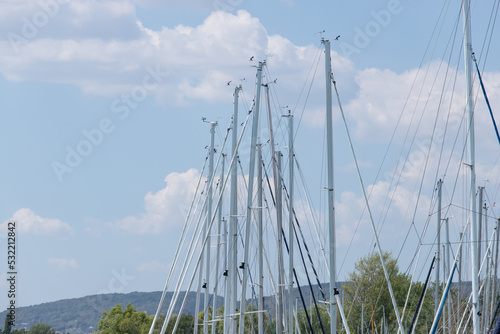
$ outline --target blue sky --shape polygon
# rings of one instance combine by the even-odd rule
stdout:
[[[295,145],[315,205],[315,211],[324,225],[324,128],[323,65],[321,59],[307,104],[298,97],[321,53],[321,36],[331,40],[333,68],[365,180],[376,215],[377,225],[386,214],[387,220],[381,228],[382,246],[398,254],[415,212],[416,231],[423,233],[427,216],[433,216],[435,177],[445,177],[445,193],[452,209],[463,204],[463,186],[465,171],[460,167],[463,143],[452,148],[456,136],[463,137],[460,121],[464,104],[464,91],[461,40],[462,22],[458,20],[458,33],[452,32],[460,15],[460,2],[411,1],[303,2],[292,0],[255,1],[235,0],[191,0],[180,3],[172,1],[25,0],[0,2],[0,96],[2,101],[0,185],[0,221],[4,238],[8,219],[18,220],[18,305],[23,306],[105,292],[152,291],[162,289],[183,223],[183,209],[189,204],[204,161],[209,140],[209,127],[201,118],[219,122],[218,146],[225,133],[232,111],[232,85],[244,77],[242,110],[248,109],[253,98],[255,70],[248,58],[267,60],[266,81],[278,80],[273,90],[276,113],[288,105],[301,120]],[[360,220],[364,204],[338,109],[334,107],[336,189],[339,261],[346,263],[338,271],[341,280],[353,269],[353,263],[372,249],[373,232],[365,214]],[[494,29],[488,54],[483,46],[493,5],[473,2],[473,45],[480,64],[494,111],[500,109],[500,77],[498,23]],[[477,103],[478,184],[487,185],[492,218],[498,216],[494,205],[499,187],[498,161],[499,149],[481,96]],[[429,142],[436,142],[429,154],[429,167],[438,163],[442,135],[431,136],[437,110],[443,110],[437,119],[436,130],[447,130],[441,165],[421,174]],[[411,244],[401,259],[401,268],[406,270],[417,246],[416,235],[409,233]],[[463,211],[453,212],[455,237],[465,224]],[[397,187],[390,183],[391,175],[403,175]],[[391,209],[384,210],[384,200],[389,196],[393,199]],[[1,308],[9,303],[5,295],[1,295]],[[286,149],[286,143],[277,139],[279,149]],[[382,164],[382,156],[389,146],[388,157]],[[416,210],[417,194],[421,183],[422,189]],[[432,249],[423,247],[424,258]],[[381,165],[381,177],[374,179]],[[396,131],[396,120],[403,115]]]

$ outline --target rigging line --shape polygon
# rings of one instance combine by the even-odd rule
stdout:
[[[498,216],[494,211],[495,206],[495,202],[492,201],[489,197],[487,189],[485,187],[484,192],[486,199],[487,202],[490,203],[490,208],[492,212],[490,215],[493,217],[498,217]],[[486,215],[486,217],[489,217],[489,215]]]
[[[442,136],[441,146],[438,163],[436,169],[436,173],[433,184],[436,184],[438,180],[438,176],[440,168],[443,155],[444,145],[446,137],[448,127],[449,113],[448,109],[447,119],[445,124],[445,128],[444,132]],[[438,105],[438,114],[443,104],[443,98],[448,80],[448,73],[451,67],[448,65],[445,72],[444,76],[444,80]],[[450,38],[447,46],[444,53],[445,53],[449,46],[450,40],[452,41],[449,55],[447,64],[451,63],[452,56],[453,54],[453,50],[455,46],[455,38]],[[454,33],[455,36],[458,30],[459,22],[459,18],[456,19]],[[453,83],[453,88],[456,85],[457,73],[455,73],[455,80]],[[443,182],[446,175],[443,175]],[[437,123],[437,117],[436,120]]]
[[[392,196],[390,196],[389,203],[390,204],[387,204],[388,198],[387,196],[385,200],[383,206],[385,209],[386,205],[388,205],[387,211],[386,209],[382,210],[381,214],[382,216],[382,212],[386,212],[384,217],[379,224],[380,224],[379,229],[378,227],[379,231],[380,232],[385,224],[389,210],[389,207],[391,207],[393,200],[400,183],[402,177],[402,173],[401,173],[398,178],[394,191],[392,192]],[[404,167],[407,163],[411,148],[412,147],[414,142],[424,114],[426,109],[429,102],[429,98],[428,98],[423,110],[412,140],[411,142],[409,151],[402,168],[402,172],[404,169]],[[401,114],[400,115],[400,120],[406,105],[406,104],[409,98],[417,77],[418,76],[415,76],[414,81],[411,88]],[[420,198],[421,191],[424,175],[425,177],[425,168],[424,170],[424,174],[422,177],[422,181],[420,189],[418,198],[417,199],[417,203],[415,207],[415,211],[417,210],[419,198]],[[430,65],[430,63],[427,67],[427,70],[424,79],[424,83],[425,81],[429,72]],[[436,114],[435,124],[433,130],[433,137],[435,132],[437,120],[437,116]],[[393,177],[391,180],[391,187],[389,187],[389,192],[392,187],[394,180],[394,175],[393,173]],[[423,90],[423,84],[422,86],[419,95],[419,100]],[[408,131],[406,136],[405,137],[404,143],[406,143],[407,137],[408,137],[409,131]],[[404,146],[404,144],[403,143],[402,148],[402,149],[400,153],[400,159],[401,157]],[[393,132],[393,136],[391,139],[391,143],[394,136],[397,126],[396,126],[395,131]],[[428,153],[426,163],[426,167],[429,158],[429,154]],[[412,116],[412,121],[409,123],[411,124],[413,120],[415,113],[413,113]],[[413,221],[414,221],[416,213],[414,213],[412,220]],[[437,79],[437,75],[434,80],[433,87]],[[377,173],[376,179],[378,179],[378,175],[379,173]],[[429,93],[429,97],[432,91],[432,89]],[[414,111],[416,110],[417,106],[415,106]],[[371,196],[371,193],[373,189],[369,192]],[[442,11],[445,10],[443,6]],[[442,67],[440,63],[439,68]],[[387,148],[386,153],[387,155],[388,150]],[[435,28],[435,30],[437,26],[437,22]],[[364,209],[362,214],[363,216],[364,211]],[[429,153],[430,151],[430,146],[429,148]],[[399,121],[398,119],[398,123],[399,125]],[[385,161],[385,157],[384,155],[384,159]],[[432,140],[431,143],[432,145]],[[401,230],[400,233],[401,235]],[[379,171],[380,172],[380,168]]]
[[[480,72],[477,63],[477,62],[473,52],[472,54],[472,58],[476,66],[478,76],[485,100],[488,107],[491,118],[495,131],[499,143],[500,145],[500,135],[498,131],[497,125],[492,111],[490,103],[488,98]]]
[[[441,108],[443,93],[442,93],[435,119],[431,137],[429,147],[427,151],[425,163],[418,193],[417,199],[417,203],[415,204],[415,208],[412,219],[414,223],[417,212],[417,210],[422,190],[428,163],[435,133],[439,114],[439,110],[441,110]],[[411,225],[400,249],[397,259],[399,258],[404,247],[410,231],[411,229]],[[385,222],[388,214],[388,209],[380,227],[380,230]],[[392,202],[395,195],[395,191],[394,191],[389,202],[389,208]],[[420,126],[424,112],[422,114],[418,123],[417,130]],[[424,107],[424,111],[427,109],[428,99]],[[405,306],[403,310],[403,316],[406,309],[406,301]],[[446,84],[446,79],[443,85],[443,91]],[[399,178],[397,183],[396,188],[398,187],[400,178]],[[415,139],[414,136],[411,146],[412,146]],[[437,75],[433,84],[434,85],[437,79]],[[409,288],[411,291],[411,286]]]
[[[464,123],[465,117],[465,110],[464,108],[462,115],[461,121],[459,127],[457,131],[457,136],[456,134],[455,139],[450,156],[448,162],[448,164],[445,170],[445,174],[447,174],[447,171],[450,166],[452,159],[452,154],[455,149],[455,146],[457,146],[460,133],[460,129],[461,129]],[[450,203],[453,201],[458,183],[461,168],[459,167],[457,171],[453,185],[452,193],[451,194]],[[465,143],[462,149],[462,153],[459,161],[462,162],[464,159],[466,153],[466,149],[467,147]],[[444,215],[448,215],[449,209],[450,211],[450,206],[448,206],[447,210]]]
[[[422,302],[425,296],[427,289],[427,287],[431,274],[434,264],[436,258],[434,257],[431,264],[425,283],[423,289],[422,287],[422,292],[416,308],[415,313],[408,331],[408,334],[413,334],[413,329],[415,324],[418,319],[421,310]]]
[[[244,134],[247,125],[250,118],[251,113],[248,113],[245,121],[239,138],[237,143],[236,150],[238,149]],[[193,274],[189,283],[188,291],[190,290],[197,270],[201,262],[202,253],[201,251],[195,266]],[[227,183],[230,178],[229,175],[231,171],[232,166],[235,162],[235,157],[233,154],[228,171],[224,180],[223,188],[224,190]],[[161,334],[165,333],[166,328],[165,324],[169,322],[172,312],[170,312],[165,319],[164,326],[161,331]],[[216,215],[214,214],[210,219],[210,223],[207,230],[210,230],[215,220]],[[186,293],[181,306],[179,313],[181,313],[187,299],[188,294]],[[218,208],[223,197],[223,193],[221,193],[218,198],[217,203],[215,207]],[[203,241],[202,245],[202,249],[204,249],[206,245],[208,240],[208,236],[206,236]],[[194,252],[191,252],[188,262],[191,263],[194,256]],[[173,331],[174,333],[176,329],[180,318],[178,318],[174,327]],[[201,230],[196,240],[196,244],[198,244],[201,234]],[[186,275],[181,278],[180,276],[179,280],[184,280]],[[177,300],[178,296],[176,298],[173,302],[175,304]],[[172,299],[170,303],[172,304]]]
[[[297,280],[297,285],[300,297],[301,297],[301,301],[303,305],[308,323],[312,333],[313,331],[313,327],[309,317],[309,312],[308,314],[301,286],[295,268],[293,268],[293,272],[296,282]],[[284,238],[284,242],[288,253],[289,253],[289,249],[285,234],[282,228],[282,233]],[[308,277],[309,286],[314,300],[316,299],[315,298],[312,289],[311,284]],[[320,317],[319,320],[321,326],[322,332],[324,334],[325,334],[321,319]],[[319,317],[319,311],[317,305],[315,300],[315,306],[318,317]],[[299,249],[301,252],[301,247],[299,243]],[[296,234],[295,227],[294,229],[294,230]],[[296,235],[297,241],[298,239]]]
[[[489,38],[488,46],[485,57],[485,60],[483,64],[483,71],[486,64],[486,61],[488,56],[492,38],[495,26],[498,13],[498,12],[500,5],[500,1],[496,1],[497,5],[497,8],[495,12],[495,20],[494,20],[490,35],[490,40]]]
[[[300,232],[302,240],[302,242],[306,251],[314,274],[320,291],[324,301],[325,299],[326,301],[326,297],[314,264],[308,247],[304,236],[301,228],[296,214],[295,209],[293,209],[293,217],[296,224]],[[286,198],[285,204],[287,204],[288,209],[290,205],[289,200],[290,200],[288,191],[286,187],[283,182],[283,189],[285,193],[285,200]],[[299,243],[299,248],[301,248],[299,239],[294,225],[293,227],[293,228],[295,232],[298,245]],[[304,262],[304,267],[306,270],[306,274],[308,277],[308,273]],[[303,258],[302,252],[301,250],[301,255]],[[310,282],[308,278],[309,284]]]
[[[403,171],[409,159],[409,156],[411,152],[411,148],[413,147],[418,130],[422,121],[423,115],[426,109],[430,99],[428,98],[426,102],[418,123],[417,128],[415,131],[404,163],[403,162],[402,171]],[[429,73],[430,63],[429,63],[422,83],[425,83],[427,77]],[[418,97],[418,101],[420,101],[420,98],[423,92],[424,84],[422,84]],[[404,143],[406,143],[408,137],[409,131],[408,131],[403,144],[400,157],[401,158],[404,146]],[[412,118],[410,124],[413,122],[413,118],[415,114],[418,104],[414,107],[414,113],[412,114]],[[396,185],[396,190],[399,185],[402,175],[402,174],[398,177],[398,181]],[[436,76],[433,83],[432,88],[436,84],[437,76]],[[434,54],[437,44],[436,44],[432,53]],[[441,34],[442,26],[440,30],[439,35]],[[429,93],[429,97],[432,92],[432,89]],[[435,30],[436,28],[438,23],[436,23]],[[441,68],[442,64],[438,67]],[[444,4],[442,10],[444,10]],[[410,91],[409,95],[412,92]],[[440,15],[441,17],[442,11]],[[458,23],[458,17],[457,20]],[[434,31],[433,34],[434,36]],[[412,87],[413,89],[413,84]]]
[[[309,99],[312,88],[316,75],[321,58],[322,51],[322,47],[318,47],[318,51],[316,55],[316,66],[314,70],[314,73],[311,79],[311,83],[310,83],[306,98],[301,113],[296,129],[294,140],[295,142],[295,138],[298,134],[299,130],[305,111],[306,106]],[[303,93],[307,83],[307,81],[311,73],[312,69],[314,65],[314,62],[313,62],[310,69],[298,98],[295,106],[293,110],[294,114],[297,109],[298,105]]]
[[[470,316],[469,317],[466,323],[468,323],[472,314],[472,312],[469,312],[467,311],[472,305],[471,301],[472,297],[472,291],[469,295],[469,297],[466,304],[467,306],[464,310],[464,312],[459,326],[458,329],[460,329],[462,322],[466,315]],[[485,283],[485,281],[484,280],[479,289],[478,295],[481,296]],[[465,327],[464,330],[465,332]]]
[[[432,33],[421,60],[409,91],[404,104],[393,132],[387,149],[383,157],[382,165],[388,153],[390,147],[393,141],[399,124],[406,108],[412,92],[415,85],[426,56],[431,44],[433,37],[436,32],[440,18],[443,14],[446,3],[443,3],[439,17],[434,26]],[[404,142],[402,146],[403,148],[407,137],[406,136]],[[381,168],[380,168],[377,174],[377,177],[380,172]],[[402,149],[400,153],[400,157],[401,157],[403,149]],[[424,83],[426,78],[427,74],[425,74]],[[413,115],[412,118],[411,123],[413,119]],[[427,71],[428,73],[428,68]]]
[[[315,296],[313,291],[308,272],[306,266],[304,258],[303,259],[302,249],[298,239],[298,235],[296,233],[295,227],[293,227],[299,248],[303,264],[306,274],[308,280],[308,284],[314,301],[315,308],[320,324],[321,329],[323,334],[325,333],[320,315]],[[299,281],[296,272],[295,268],[293,268],[294,277],[295,277],[304,308],[306,310],[306,306],[303,297]],[[285,233],[282,227],[281,231],[286,249],[289,255],[289,249]],[[310,322],[308,313],[306,312],[306,314],[309,324],[311,331],[313,332],[312,324]]]
[[[396,186],[396,190],[400,182],[402,174],[401,174],[398,179]],[[410,95],[416,80],[416,77],[415,77],[412,87],[408,96],[409,97]],[[441,16],[445,6],[444,4],[440,15]],[[426,54],[430,45],[430,41],[429,43],[426,50]],[[438,22],[436,25],[434,29],[433,34],[434,35]],[[386,211],[386,215],[383,221],[385,221],[387,217],[387,212],[389,211]],[[428,77],[427,76],[428,70],[429,72],[429,66],[428,68],[425,77]],[[391,181],[391,185],[394,181],[394,180],[393,178]],[[406,166],[406,162],[404,163],[402,171],[403,170],[405,164]],[[419,96],[422,92],[422,87],[420,92]],[[414,138],[411,145],[413,146]],[[408,160],[408,156],[407,159],[404,161],[409,161]],[[407,139],[408,138],[405,138],[405,143]],[[402,151],[401,150],[400,157],[402,153]],[[422,64],[423,62],[423,58],[421,63]],[[395,192],[394,190],[393,194],[393,196]],[[391,204],[392,202],[392,197],[391,199]],[[385,206],[387,204],[384,204],[384,208]],[[417,234],[418,236],[418,232],[417,230]],[[424,77],[424,82],[425,80],[425,78]],[[401,146],[404,147],[404,146],[405,145]],[[432,35],[431,38],[432,40]],[[424,57],[425,59],[425,54]],[[405,105],[406,107],[406,102]],[[413,120],[413,115],[412,118]]]
[[[444,92],[446,85],[448,76],[449,66],[446,66],[445,76],[444,74],[445,79],[443,83],[440,98],[438,105],[438,111],[435,118],[434,125],[429,146],[426,157],[425,165],[421,180],[420,186],[418,194],[417,201],[412,219],[412,224],[414,225],[416,214],[425,176],[432,146],[437,125],[438,117],[443,102],[443,98]],[[443,152],[444,142],[446,136],[447,122],[446,124],[445,133],[443,137],[439,158],[438,164],[438,168],[436,169],[435,182],[437,180]],[[402,245],[399,253],[397,259],[399,259],[409,234],[411,226]],[[450,49],[450,60],[454,46],[454,39],[451,39],[453,42]],[[456,21],[455,32],[458,25],[458,18]],[[449,44],[446,47],[447,50],[449,48]],[[424,110],[427,106],[427,102],[424,108]],[[384,222],[387,216],[387,212],[384,220]],[[432,205],[432,200],[429,204]],[[421,239],[419,236],[420,242],[421,244]],[[415,252],[414,259],[415,259],[416,254]],[[429,211],[432,209],[429,207]],[[449,112],[448,117],[449,119]],[[392,197],[391,202],[392,204]],[[398,182],[399,185],[399,179]],[[418,230],[417,233],[418,236]],[[418,250],[415,251],[418,252]]]
[[[409,227],[403,242],[400,250],[396,258],[396,260],[397,258],[398,260],[401,255],[402,251],[410,233],[413,225],[415,224],[412,222]]]
[[[183,275],[187,275],[187,271],[189,270],[190,262],[188,262],[188,256],[198,242],[194,240],[196,236],[199,232],[201,235],[201,231],[200,227],[202,223],[202,219],[204,218],[204,209],[206,205],[207,200],[207,196],[200,196],[197,205],[198,208],[203,197],[204,199],[202,206],[202,210],[199,213],[196,224],[194,227],[192,236],[189,244],[188,251],[186,254],[174,291],[174,293],[172,297],[167,311],[167,315],[172,313],[175,306],[175,302],[171,302],[181,293],[180,288],[183,282],[182,277]],[[204,182],[204,189],[208,185]],[[200,195],[204,193],[203,189],[200,194]]]
[[[303,298],[297,274],[296,273],[295,268],[293,268],[294,276],[297,282],[297,284],[306,315],[307,320],[312,333],[315,333],[314,332],[305,303],[304,299]],[[267,179],[267,184],[272,197],[273,205],[276,209],[276,203],[273,196],[272,195],[272,189],[267,172],[264,167],[266,181]],[[283,236],[287,251],[288,253],[289,251],[288,244],[286,241],[286,237],[284,232],[281,228],[281,232]],[[319,312],[317,308],[317,304],[316,306],[316,310],[318,315],[322,330],[323,334],[325,334],[321,320],[319,316]],[[305,263],[303,264],[307,274],[307,268],[305,267]],[[311,290],[311,293],[314,299],[314,294]],[[299,249],[301,249],[300,244],[299,245]]]
[[[490,32],[490,37],[488,42],[488,46],[485,54],[485,58],[482,70],[484,71],[484,66],[485,68],[487,58],[488,56],[495,25],[496,23],[497,16],[500,3],[499,1],[497,1],[493,3],[493,7],[491,12],[490,17],[486,31],[486,32],[481,49],[481,54],[479,60],[480,62],[481,60],[486,42],[488,36],[488,32]],[[494,16],[493,25],[490,31],[491,21],[492,23],[493,14]],[[495,6],[497,6],[496,12],[495,10]]]
[[[271,285],[274,289],[276,284],[275,283],[272,275],[272,271],[269,262],[267,255],[264,248],[264,255],[270,276],[269,276],[271,280]],[[271,216],[270,212],[269,207],[267,204],[267,199],[263,193],[263,199],[266,204],[266,208],[269,216],[270,221],[271,220]],[[243,177],[243,182],[244,190],[248,190],[248,186],[245,179]],[[238,234],[240,235],[240,239],[242,235],[241,230],[242,230],[241,226],[238,226]],[[263,163],[263,170],[266,171],[264,161]],[[242,169],[240,161],[238,160],[241,170],[242,172]],[[276,290],[274,290],[273,293],[276,294]],[[273,234],[274,233],[274,229],[272,229]],[[270,184],[268,182],[269,186],[270,188]],[[274,197],[273,199],[273,204],[274,202]],[[275,236],[274,234],[275,238],[276,240],[276,234]],[[240,282],[241,284],[241,280],[240,278]],[[272,192],[271,195],[272,197]]]
[[[438,19],[433,29],[431,36],[427,45],[423,56],[422,57],[416,73],[409,91],[404,104],[397,122],[393,132],[387,149],[384,155],[382,163],[384,162],[389,150],[389,148],[392,144],[399,124],[406,108],[412,92],[415,85],[426,56],[431,44],[431,42],[436,31],[440,20]],[[410,132],[407,130],[405,137],[402,147],[400,152],[399,159],[400,160],[403,153],[404,147]],[[430,62],[429,64],[424,77],[423,81],[424,83],[426,79],[429,71]],[[441,17],[445,8],[446,3],[443,3],[439,17]],[[416,105],[410,121],[410,125],[413,121],[413,118],[417,107]],[[396,184],[396,189],[400,181],[402,175],[400,175]],[[419,93],[418,101],[420,100],[420,96],[422,93],[423,85]],[[375,180],[377,180],[381,169],[380,167]],[[402,169],[403,170],[406,163],[404,163]],[[391,179],[391,186],[393,182],[393,179]],[[408,157],[404,161],[408,161]]]
[[[165,320],[162,330],[166,329],[167,324],[170,320],[178,298],[181,293],[181,287],[184,282],[184,280],[188,273],[189,268],[191,265],[191,260],[188,255],[195,253],[193,247],[198,243],[202,233],[202,231],[200,227],[206,216],[205,208],[207,201],[206,195],[203,204],[202,209],[198,218],[198,221],[193,233],[188,251],[184,260],[183,267],[177,281],[173,296],[171,298],[169,306]],[[200,258],[204,252],[200,251]],[[196,270],[193,274],[193,280],[196,273]],[[187,296],[187,290],[184,295]],[[182,306],[181,309],[182,312]]]
[[[302,182],[304,192],[307,200],[310,213],[313,221],[313,225],[315,230],[318,241],[320,245],[327,270],[329,270],[328,267],[328,262],[326,258],[325,248],[320,237],[320,235],[317,228],[317,221],[314,215],[313,211],[311,207],[311,203],[310,196],[306,187],[304,177],[299,163],[297,158],[295,156],[295,163],[299,172],[300,177]]]
[[[441,144],[441,156],[444,150],[445,139],[447,135],[448,131],[448,126],[450,121],[450,117],[452,108],[452,104],[454,100],[455,90],[457,82],[458,72],[458,68],[461,58],[462,52],[459,52],[459,57],[458,57],[455,69],[455,74],[451,91],[451,95],[449,104],[448,109],[447,117],[445,123],[445,129],[443,135],[443,140]],[[455,136],[455,140],[452,147],[448,161],[443,174],[443,179],[446,175],[451,162],[452,156],[458,141],[458,137],[459,131],[457,131],[457,136]],[[455,26],[455,36],[458,29],[459,22],[459,18],[457,18]],[[450,52],[450,57],[448,61],[449,65],[451,62],[451,50]],[[462,122],[464,120],[462,116],[462,120],[459,126],[460,130]],[[455,42],[453,42],[452,50],[454,45]],[[436,184],[436,178],[434,182]]]
[[[457,147],[458,139],[460,134],[460,130],[464,122],[465,116],[465,108],[462,113],[462,116],[458,127],[453,145],[449,155],[448,162],[445,168],[444,175],[447,175],[453,157],[453,153],[455,150],[456,145]],[[451,92],[450,102],[448,110],[449,110],[447,117],[446,124],[446,130],[448,125],[450,116],[450,112],[452,109],[452,104],[454,100],[455,91],[456,83],[457,85],[458,68],[462,55],[461,51],[457,60],[455,71],[455,77],[453,82],[453,86]],[[452,195],[453,199],[458,183],[458,178],[460,174],[460,168],[459,168],[456,175],[453,188]],[[462,154],[460,160],[463,161],[465,154],[466,145],[464,145],[462,149]],[[446,216],[449,211],[449,206],[445,214]],[[458,24],[458,18],[457,23],[455,30],[457,30]],[[460,50],[462,50],[462,44],[460,44]]]
[[[458,208],[468,213],[472,212],[471,211],[470,208],[465,208],[467,207],[460,206],[456,204],[450,203],[449,206],[457,207]],[[496,220],[499,218],[490,214],[485,214],[483,211],[483,217],[492,218],[490,219]],[[475,211],[476,214],[480,213],[478,212],[480,211]]]
[[[257,303],[257,296],[255,290],[255,283],[254,285],[253,280],[250,269],[249,271],[248,269],[248,273],[250,281],[251,289],[253,300],[253,302]],[[245,246],[243,237],[242,233],[237,233],[239,234],[241,243],[243,247]],[[247,307],[252,305],[252,303],[248,303]],[[250,266],[249,262],[248,264],[243,264]],[[246,298],[245,296],[244,298]]]
[[[437,111],[435,116],[434,123],[430,140],[429,146],[426,153],[426,157],[422,174],[418,191],[418,193],[412,218],[412,221],[414,221],[416,217],[417,213],[424,182],[425,177],[430,156],[431,148],[432,148],[439,115],[441,108],[439,107]],[[425,104],[422,114],[417,126],[417,131],[420,126],[424,112],[429,102],[431,93],[430,91],[428,99]],[[437,74],[432,86],[433,88],[437,78]],[[412,141],[412,146],[415,139],[415,136]],[[440,64],[439,68],[442,66]],[[416,137],[416,131],[415,134]],[[441,101],[440,104],[441,106]]]
[[[403,312],[406,312],[406,309],[408,305],[410,299],[411,287],[412,286],[415,279],[418,264],[420,257],[422,253],[422,245],[420,244],[416,250],[415,254],[412,260],[412,264],[414,262],[413,270],[410,281],[410,287],[408,290],[404,306]],[[427,263],[431,254],[430,252],[427,253],[427,257],[423,263]],[[416,278],[417,282],[420,278],[420,275]],[[408,272],[411,265],[411,263],[407,270]],[[422,274],[422,271],[419,273]],[[432,264],[431,267],[432,269]]]
[[[162,308],[168,287],[178,260],[183,243],[184,237],[186,233],[190,226],[189,221],[190,223],[190,217],[193,209],[196,196],[193,196],[193,199],[191,203],[181,235],[174,257],[162,294],[157,310],[153,319],[152,325],[148,334],[152,334],[152,330],[154,329],[156,322],[160,314],[161,308]],[[208,155],[207,153],[198,181],[195,192],[197,194],[200,186],[207,160],[208,160]]]
[[[337,99],[346,131],[354,161],[355,163],[358,176],[360,182],[368,213],[369,213],[370,219],[377,244],[381,261],[384,271],[385,275],[392,301],[395,313],[401,333],[405,332],[402,324],[397,305],[394,298],[394,294],[392,288],[382,254],[380,243],[375,225],[369,204],[368,199],[359,167],[350,134],[345,117],[341,103],[335,80],[334,81],[333,73],[330,73],[331,79],[333,83],[337,97]]]
[[[449,290],[450,289],[453,276],[457,267],[456,260],[455,262],[452,271],[450,274],[448,281],[439,306],[438,312],[435,317],[431,330],[430,334],[434,334],[436,332],[437,328],[442,312],[444,305],[445,302],[448,296]]]

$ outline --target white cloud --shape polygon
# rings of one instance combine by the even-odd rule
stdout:
[[[74,259],[54,258],[49,258],[47,261],[49,265],[50,266],[54,268],[63,269],[76,269],[78,268],[78,264],[76,260]]]
[[[44,218],[37,215],[29,208],[22,208],[15,212],[10,220],[6,221],[1,224],[2,228],[5,228],[9,221],[17,221],[16,228],[19,233],[46,236],[65,236],[73,234],[74,232],[73,228],[67,223],[55,218]]]
[[[195,194],[196,188],[200,175],[198,171],[193,168],[183,173],[171,173],[165,177],[166,187],[154,193],[150,192],[145,197],[145,213],[137,216],[129,216],[113,224],[118,228],[134,234],[144,234],[148,233],[157,234],[163,232],[167,229],[177,228],[182,226],[187,216],[190,204]]]
[[[242,10],[234,14],[226,12],[213,12],[198,26],[181,25],[154,30],[145,27],[135,16],[134,7],[127,2],[123,4],[110,1],[100,3],[87,0],[80,0],[67,7],[33,37],[25,38],[17,27],[9,30],[17,33],[22,38],[13,42],[4,37],[0,42],[0,70],[8,80],[25,81],[34,80],[75,85],[88,93],[115,97],[142,83],[147,67],[161,66],[170,73],[155,93],[164,102],[182,105],[192,100],[212,101],[226,99],[233,92],[226,89],[226,83],[231,80],[235,82],[246,77],[245,83],[253,90],[254,62],[249,62],[250,56],[259,61],[267,58],[273,78],[263,79],[270,81],[279,78],[277,88],[283,91],[294,100],[310,72],[311,63],[322,51],[314,46],[297,46],[287,39],[277,35],[269,36],[265,28],[257,18]],[[335,54],[333,62],[344,82],[352,82],[353,63]],[[102,28],[101,16],[106,26],[119,27],[112,31]],[[52,25],[57,27],[57,31],[49,30]],[[67,32],[63,37],[59,31]],[[324,81],[316,80],[316,85]]]
[[[27,43],[39,39],[80,40],[96,38],[103,39],[134,39],[139,36],[135,16],[135,6],[128,1],[64,0],[21,0],[17,1],[5,1],[0,4],[0,9],[4,9],[0,13],[0,29],[6,32],[2,37],[8,40],[22,40]],[[3,18],[2,13],[9,13]]]

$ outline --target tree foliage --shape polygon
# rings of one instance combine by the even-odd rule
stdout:
[[[40,323],[32,326],[27,333],[30,334],[54,334],[55,332],[55,330],[51,328],[51,326],[47,324]]]
[[[12,330],[11,319],[8,313],[7,314],[5,320],[4,330],[1,332],[0,333],[5,334],[11,334]]]
[[[317,310],[315,306],[313,305],[307,308],[307,313],[309,317],[309,321],[311,322],[312,330],[313,333],[322,333],[321,326],[322,324],[325,333],[330,333],[330,317],[326,306],[322,305],[318,305]],[[306,313],[303,309],[298,312],[297,317],[301,334],[302,333],[307,333],[311,332]],[[317,316],[319,312],[319,317]]]
[[[153,319],[152,316],[148,316],[145,312],[137,312],[136,308],[129,304],[127,306],[123,311],[120,303],[114,307],[108,312],[104,312],[102,317],[98,325],[98,334],[148,334]]]
[[[22,333],[31,334],[55,334],[55,331],[51,326],[47,324],[39,323],[34,325],[27,331],[24,329],[12,329],[12,324],[11,326],[10,321],[7,321],[8,315],[5,322],[5,327],[3,331],[0,330],[0,334],[24,334]]]
[[[149,317],[145,311],[137,312],[136,308],[130,304],[123,310],[120,303],[110,310],[103,313],[101,320],[99,322],[97,334],[147,334],[151,327],[154,316],[149,314]],[[178,318],[179,318],[179,324],[176,333],[188,334],[192,334],[194,329],[194,317],[191,315],[182,315],[180,316],[173,314],[166,328],[166,333],[169,334],[173,332],[173,329]],[[153,333],[155,334],[159,334],[165,320],[164,316],[160,315],[155,325]],[[199,315],[203,318],[202,314]]]
[[[344,309],[351,331],[355,331],[361,328],[362,324],[365,329],[370,330],[375,327],[379,328],[385,324],[391,333],[397,331],[398,325],[379,254],[374,253],[361,259],[355,264],[355,270],[349,274],[348,283],[343,286],[345,295]],[[391,254],[386,252],[383,257],[389,275],[397,306],[401,317],[411,280],[409,276],[399,272],[397,261]],[[404,317],[402,321],[405,326],[409,327],[416,309],[423,287],[423,283],[413,283]],[[425,322],[432,321],[433,312],[431,298],[431,294],[427,293],[416,329],[416,334],[425,329]],[[362,320],[362,307],[364,310]]]

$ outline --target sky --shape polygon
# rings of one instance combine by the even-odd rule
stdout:
[[[200,175],[210,141],[210,126],[201,119],[218,122],[216,145],[220,148],[231,118],[235,85],[242,84],[240,122],[244,120],[254,98],[256,61],[266,61],[263,82],[270,83],[273,114],[276,120],[289,109],[294,113],[296,137],[293,148],[303,171],[321,233],[325,231],[325,178],[324,54],[321,37],[331,41],[333,71],[383,249],[400,256],[400,269],[411,272],[414,255],[420,240],[423,244],[418,272],[425,267],[434,241],[427,223],[436,216],[435,181],[443,178],[443,217],[449,217],[454,241],[467,222],[467,176],[463,118],[465,98],[460,1],[361,0],[353,2],[327,1],[309,2],[293,0],[252,1],[240,0],[132,1],[92,0],[5,0],[0,2],[0,92],[2,121],[0,125],[0,223],[4,278],[6,274],[8,221],[16,220],[17,306],[23,306],[108,292],[154,291],[162,290]],[[338,104],[334,98],[335,197],[339,280],[345,280],[356,261],[373,250],[374,239]],[[495,5],[472,2],[472,43],[494,114],[500,119],[500,47]],[[485,186],[490,226],[499,213],[495,205],[500,184],[499,163],[500,151],[491,120],[475,78],[477,184]],[[300,185],[295,205],[319,260],[324,233],[316,241]],[[287,150],[284,123],[279,123],[275,149]],[[7,293],[1,292],[0,308],[8,306]],[[242,157],[242,165],[248,174],[248,158]],[[1,280],[2,291],[8,291],[6,280]],[[319,270],[326,282],[325,268]]]

